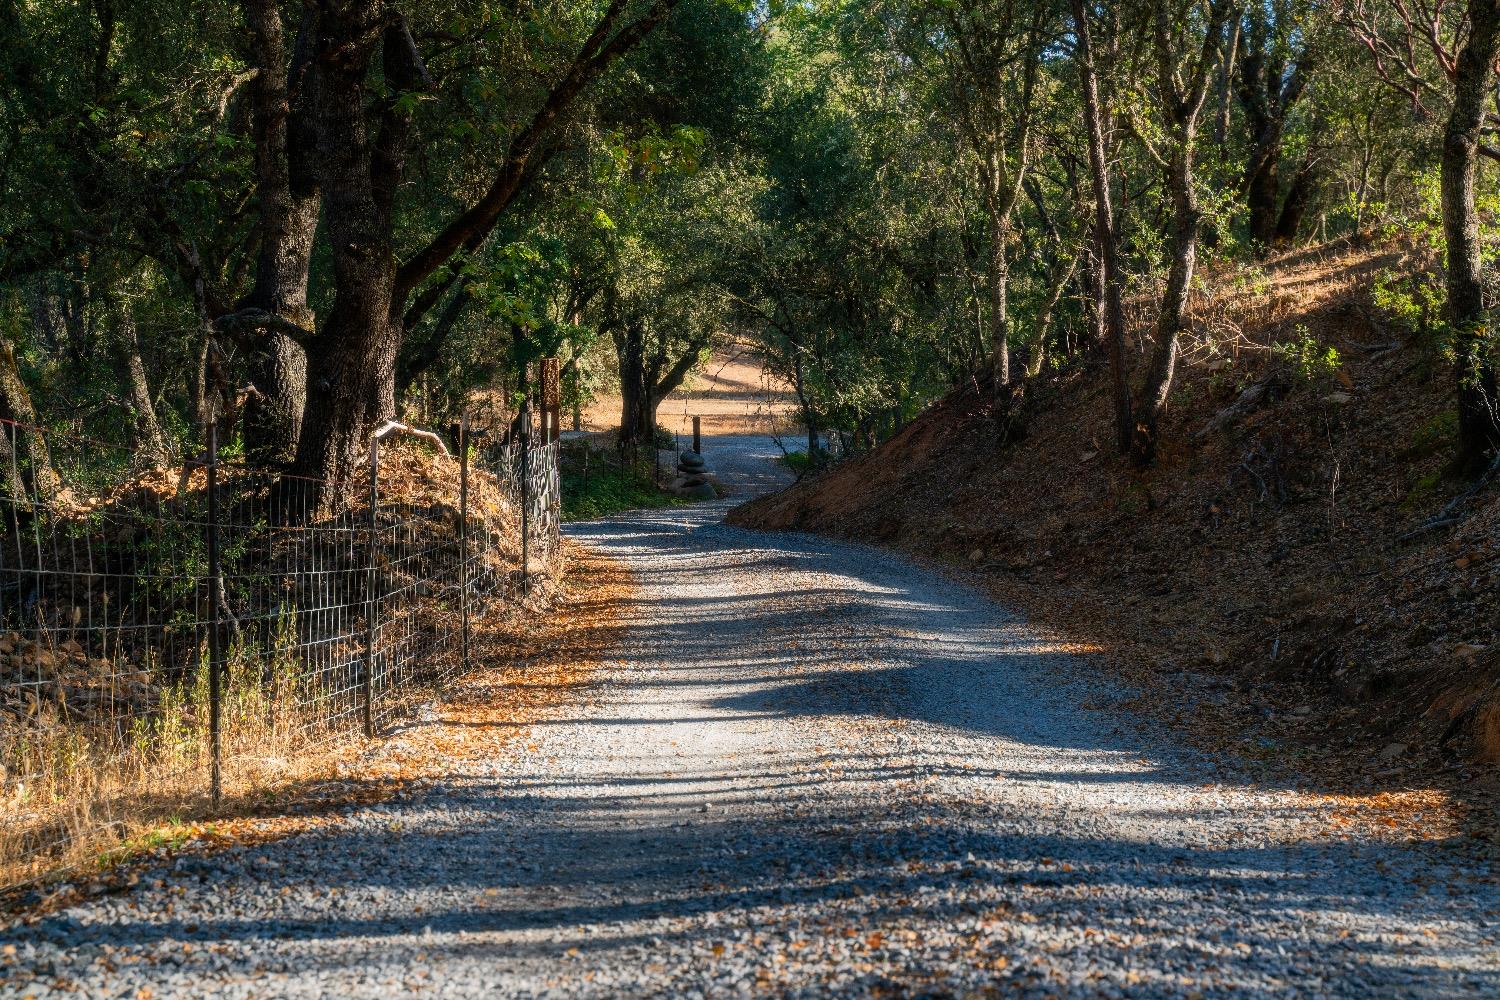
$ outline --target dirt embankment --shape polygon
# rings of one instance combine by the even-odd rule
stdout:
[[[1107,372],[1079,367],[1030,390],[1021,439],[1003,447],[986,391],[973,387],[955,392],[877,451],[734,512],[731,521],[745,526],[810,530],[885,543],[963,566],[1080,651],[1099,655],[1138,686],[1143,701],[1182,724],[1189,737],[1273,766],[1289,762],[1361,787],[1394,787],[1425,771],[1451,782],[1494,783],[1500,738],[1500,486],[1473,497],[1456,525],[1424,529],[1465,486],[1440,476],[1453,445],[1451,370],[1436,352],[1388,322],[1371,295],[1379,274],[1413,266],[1405,251],[1345,246],[1289,255],[1258,271],[1207,275],[1214,294],[1198,298],[1157,465],[1141,472],[1113,453]],[[1151,309],[1143,304],[1134,317],[1142,329]]]

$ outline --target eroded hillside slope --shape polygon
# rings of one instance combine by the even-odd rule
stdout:
[[[731,520],[744,526],[815,531],[882,542],[965,566],[1078,650],[1093,650],[1133,680],[1148,699],[1197,738],[1235,745],[1248,758],[1315,757],[1346,768],[1357,785],[1391,785],[1427,768],[1469,781],[1489,778],[1500,755],[1500,594],[1500,487],[1473,496],[1455,525],[1427,527],[1465,487],[1440,476],[1453,442],[1451,375],[1438,354],[1373,302],[1378,278],[1417,263],[1406,250],[1342,246],[1289,255],[1257,271],[1208,275],[1212,295],[1198,295],[1158,465],[1141,472],[1113,453],[1107,380],[1101,370],[1076,369],[1030,391],[1021,440],[1002,447],[984,387],[958,389],[879,450],[736,511]]]

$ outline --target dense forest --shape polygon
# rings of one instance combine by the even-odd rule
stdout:
[[[59,484],[30,427],[126,443],[139,459],[165,463],[196,450],[210,421],[252,460],[317,482],[331,504],[376,426],[398,415],[443,424],[480,396],[512,408],[531,391],[531,361],[559,356],[570,401],[618,390],[623,442],[651,437],[656,408],[723,336],[758,339],[773,370],[795,388],[814,458],[867,450],[955,385],[980,384],[994,397],[999,436],[1020,419],[1028,383],[1081,363],[1109,372],[1118,451],[1150,464],[1204,266],[1244,266],[1294,244],[1360,234],[1413,243],[1421,266],[1380,276],[1380,301],[1422,343],[1453,388],[1455,471],[1484,472],[1500,438],[1489,308],[1496,68],[1500,4],[1366,0],[1156,0],[1152,2],[612,0],[608,3],[231,3],[13,2],[5,3],[0,214],[3,362],[0,415],[16,424],[14,469],[42,492]],[[1329,350],[1307,337],[1279,348],[1314,366]]]

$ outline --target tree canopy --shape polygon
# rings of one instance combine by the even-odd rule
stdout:
[[[1393,302],[1432,313],[1435,351],[1453,371],[1462,467],[1485,468],[1500,444],[1490,323],[1497,115],[1492,104],[1500,3],[1489,0],[1426,7],[1380,0],[778,0],[634,0],[402,3],[6,1],[0,99],[0,418],[131,442],[146,460],[165,463],[192,452],[209,422],[254,460],[320,483],[332,503],[376,425],[404,413],[447,421],[481,394],[516,404],[532,390],[532,361],[560,356],[571,396],[619,390],[623,441],[650,439],[657,406],[722,338],[752,339],[796,393],[814,457],[870,448],[955,385],[981,385],[994,401],[998,436],[1015,432],[1029,384],[1068,367],[1108,366],[1120,449],[1150,463],[1202,263],[1252,262],[1298,243],[1391,229],[1429,242],[1434,270],[1389,283]],[[48,482],[44,448],[22,462]],[[1122,302],[1146,320],[1127,331]]]

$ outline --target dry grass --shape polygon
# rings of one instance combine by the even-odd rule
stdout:
[[[432,701],[434,710],[396,728],[390,737],[372,745],[354,736],[301,746],[295,753],[275,754],[268,769],[226,775],[226,798],[220,810],[211,813],[202,797],[183,796],[182,809],[164,821],[161,811],[142,811],[70,858],[72,879],[40,893],[14,890],[0,900],[0,909],[22,909],[28,918],[69,905],[88,894],[123,890],[138,881],[140,864],[183,852],[208,852],[225,846],[263,843],[295,835],[335,822],[343,809],[384,800],[410,783],[445,777],[457,761],[525,751],[528,728],[567,706],[588,686],[627,626],[632,582],[623,564],[569,544],[560,581],[539,586],[526,603],[475,622],[473,655],[478,666],[444,688],[412,692],[410,701]]]
[[[287,564],[281,548],[297,553],[309,545],[298,533],[260,527],[230,582],[246,582],[239,613],[251,615],[243,633],[236,624],[224,660],[220,731],[222,796],[218,811],[211,800],[210,671],[198,604],[202,569],[176,549],[167,567],[180,576],[151,577],[181,585],[172,605],[151,605],[142,625],[75,629],[82,642],[48,630],[34,640],[0,633],[0,887],[21,885],[61,872],[86,868],[169,823],[243,811],[284,788],[298,786],[356,750],[360,725],[356,676],[363,654],[363,564],[353,564],[346,518],[315,536],[343,543],[312,570]],[[382,589],[378,654],[376,723],[399,718],[414,699],[430,696],[434,681],[457,673],[461,616],[456,598],[458,464],[419,447],[388,448],[381,467]],[[524,601],[515,589],[519,558],[514,501],[494,476],[471,475],[471,563],[491,595],[489,617],[475,622],[475,643],[502,626],[512,632],[543,611],[554,587],[544,575]],[[61,532],[88,525],[89,511],[108,504],[120,520],[142,510],[154,512],[154,545],[168,529],[173,539],[197,536],[190,507],[160,516],[180,487],[176,475],[149,472],[102,499],[77,501],[58,515]],[[110,621],[109,609],[127,603],[130,574],[94,575],[75,585],[76,559],[39,574],[58,583],[41,600],[93,603],[85,622]],[[93,549],[101,566],[139,543],[134,531]],[[279,603],[288,596],[311,610],[292,612]],[[186,481],[187,490],[203,487],[202,475]],[[221,533],[225,546],[238,540],[232,529]],[[164,567],[150,562],[144,572],[159,575]]]
[[[10,783],[0,809],[6,820],[0,836],[0,886],[25,884],[52,874],[86,867],[159,828],[165,818],[172,822],[211,815],[207,670],[200,670],[191,681],[161,688],[154,713],[121,723],[110,719],[83,725],[59,718],[31,720],[29,745],[12,748],[11,760],[30,780]],[[314,708],[320,701],[300,683],[298,665],[234,655],[228,661],[221,717],[222,813],[235,813],[280,788],[309,778],[354,744],[347,730],[329,727]]]

